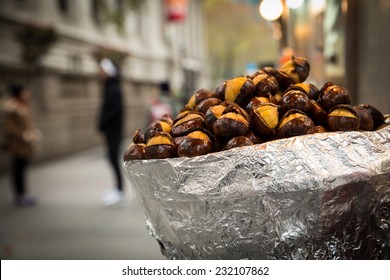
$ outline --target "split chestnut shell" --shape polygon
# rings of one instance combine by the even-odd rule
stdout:
[[[326,119],[327,126],[330,131],[351,131],[358,130],[360,126],[360,120],[359,115],[353,107],[349,105],[337,105],[331,109]]]
[[[299,110],[293,109],[285,113],[278,126],[277,133],[279,137],[283,138],[296,136],[314,133],[315,129],[314,122],[303,112]]]
[[[178,151],[177,149],[178,156],[189,157],[200,156],[211,152],[213,147],[213,144],[208,135],[203,131],[194,131],[188,135],[183,138],[178,146]]]

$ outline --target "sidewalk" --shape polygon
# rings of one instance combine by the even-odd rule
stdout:
[[[113,179],[110,168],[104,156],[103,150],[99,148],[61,159],[30,167],[28,175],[30,192],[38,199],[38,205],[31,208],[17,208],[12,203],[11,189],[8,175],[1,175],[0,180],[0,259],[166,259],[161,253],[158,243],[147,233],[143,211],[133,196],[129,183],[125,177],[126,202],[122,205],[109,208],[101,206],[101,195],[112,187]]]

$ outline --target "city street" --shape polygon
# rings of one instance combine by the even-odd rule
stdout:
[[[148,233],[146,229],[143,211],[134,197],[126,178],[126,201],[121,205],[113,207],[104,207],[101,203],[101,195],[112,187],[113,178],[105,158],[103,149],[98,148],[64,158],[46,162],[30,167],[28,175],[30,191],[37,199],[38,203],[35,207],[25,208],[18,208],[13,205],[10,184],[8,175],[2,174],[0,178],[0,259],[166,259],[161,253],[158,244]]]

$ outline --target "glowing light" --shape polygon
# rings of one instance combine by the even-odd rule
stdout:
[[[262,17],[269,21],[273,21],[279,18],[282,14],[283,10],[283,6],[280,0],[263,0],[260,5],[259,10]]]
[[[310,9],[314,14],[318,14],[325,10],[326,2],[326,0],[311,0],[310,5]]]
[[[287,6],[291,9],[296,9],[302,6],[304,2],[304,0],[287,0],[286,3]]]

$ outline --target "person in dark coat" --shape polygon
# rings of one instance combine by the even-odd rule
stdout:
[[[110,59],[103,59],[100,63],[99,76],[103,83],[103,94],[102,98],[103,100],[101,108],[98,128],[105,138],[109,162],[113,169],[116,181],[116,186],[114,190],[103,197],[103,203],[106,205],[111,205],[116,204],[122,201],[124,197],[123,194],[123,184],[122,175],[119,163],[119,150],[122,137],[123,112],[122,97],[122,90],[121,90],[119,73],[118,69]]]

